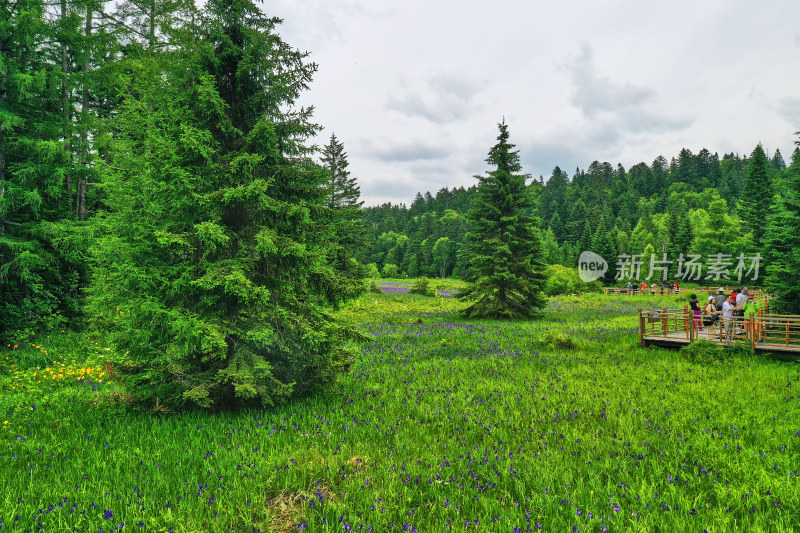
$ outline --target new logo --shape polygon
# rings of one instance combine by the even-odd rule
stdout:
[[[580,255],[578,262],[578,270],[580,279],[585,282],[589,282],[594,281],[604,276],[609,267],[607,261],[599,255],[590,251],[583,251]]]

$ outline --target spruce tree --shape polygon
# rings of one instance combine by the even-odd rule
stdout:
[[[342,144],[333,133],[329,143],[322,148],[321,160],[327,172],[326,203],[332,218],[331,223],[336,227],[337,245],[331,258],[337,267],[349,277],[356,279],[364,276],[364,270],[355,259],[366,248],[365,229],[360,208],[364,203],[360,200],[360,190],[355,177],[351,177],[347,169],[349,163]]]
[[[642,162],[630,168],[628,173],[631,187],[640,195],[648,196],[652,195],[653,179],[652,180],[653,172],[646,164]]]
[[[328,172],[328,207],[332,209],[353,207],[357,208],[364,204],[360,200],[360,190],[355,177],[350,177],[350,172],[346,169],[349,165],[348,159],[342,143],[332,134],[329,142],[322,150],[321,160]]]
[[[691,247],[693,235],[688,213],[688,207],[682,193],[673,193],[669,198],[666,224],[670,240],[668,254],[674,261],[682,254],[687,254]]]
[[[579,197],[572,205],[570,210],[569,221],[565,224],[566,238],[576,244],[579,243],[584,231],[585,224],[588,219],[588,211],[586,205]]]
[[[561,218],[557,210],[553,215],[548,225],[549,229],[551,229],[553,233],[555,238],[558,242],[562,242],[565,237],[566,230]]]
[[[522,174],[518,151],[509,142],[508,126],[503,122],[499,124],[498,142],[490,149],[486,162],[495,168],[482,176],[476,176],[479,182],[477,193],[467,217],[474,229],[466,235],[465,250],[467,263],[464,276],[469,285],[458,297],[473,302],[464,312],[470,317],[519,318],[531,317],[546,304],[543,289],[544,281],[541,246],[537,218],[522,214],[534,206],[525,183],[527,175]]]
[[[785,170],[787,168],[779,148],[775,152],[770,162],[770,168],[774,170],[781,171]]]
[[[329,381],[347,364],[351,353],[342,345],[345,332],[329,314],[329,309],[353,294],[352,288],[327,261],[336,233],[325,203],[325,171],[310,159],[311,148],[304,143],[319,128],[310,121],[310,110],[294,108],[294,103],[310,81],[316,66],[279,38],[275,29],[281,20],[264,16],[250,0],[211,0],[206,4],[196,27],[189,28],[197,39],[174,49],[145,51],[121,80],[120,92],[123,96],[104,168],[107,214],[101,219],[104,235],[95,247],[91,307],[95,324],[106,329],[121,355],[116,362],[122,380],[140,401],[178,407],[187,404],[218,408],[245,404],[270,405]]]
[[[606,260],[608,267],[607,271],[601,279],[604,284],[611,284],[615,282],[616,274],[617,256],[615,239],[606,221],[606,217],[601,217],[592,239],[591,247],[587,249],[601,256]]]
[[[557,213],[562,222],[567,218],[568,214],[565,200],[566,191],[569,185],[568,175],[557,166],[553,170],[552,174],[545,185],[539,204],[539,216],[544,221],[548,221]]]
[[[772,200],[772,188],[769,170],[769,161],[760,143],[753,151],[747,165],[747,172],[741,198],[739,202],[739,212],[748,229],[753,232],[753,239],[756,246],[761,247],[767,223],[767,218]]]
[[[764,282],[764,289],[777,296],[776,305],[783,313],[800,314],[800,251],[800,148],[796,148],[792,155],[791,162],[784,174],[784,181],[787,185],[786,189],[776,196],[765,237],[764,267],[766,271]],[[800,147],[800,139],[796,142]]]
[[[72,216],[67,180],[73,169],[68,146],[69,126],[65,114],[61,66],[50,59],[58,53],[56,27],[48,24],[45,16],[46,4],[40,0],[21,0],[17,2],[0,2],[0,338],[15,335],[14,330],[31,330],[39,332],[64,325],[64,320],[80,316],[80,288],[85,280],[83,257],[89,232],[86,228],[74,231],[69,221]]]
[[[592,230],[590,222],[587,217],[583,224],[583,229],[579,242],[578,240],[579,253],[582,253],[584,251],[591,251],[593,241],[594,237],[594,233]]]

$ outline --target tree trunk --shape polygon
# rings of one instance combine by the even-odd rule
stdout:
[[[155,44],[155,24],[156,14],[156,2],[153,0],[150,5],[149,30],[149,49],[153,48]]]
[[[5,152],[5,141],[6,135],[0,135],[0,199],[4,198],[5,192],[6,169]],[[6,75],[0,75],[0,108],[6,108],[7,93],[6,82]],[[5,224],[0,223],[0,233],[1,235],[4,231]]]
[[[69,100],[69,78],[70,68],[68,58],[68,51],[64,36],[62,35],[61,49],[62,73],[63,77],[62,84],[62,102],[64,126],[64,133],[65,151],[71,155],[71,108]],[[73,198],[71,172],[67,171],[65,179],[65,185],[67,200],[67,210],[72,204],[72,196]],[[62,31],[66,28],[67,8],[67,0],[60,0],[61,13]]]
[[[90,60],[90,49],[89,38],[92,32],[92,28],[93,12],[91,6],[87,6],[87,15],[85,27],[86,47],[84,50],[84,59],[82,71],[83,75],[82,79],[81,138],[81,176],[78,182],[76,204],[76,213],[79,221],[84,221],[86,218],[86,209],[85,202],[86,198],[87,178],[89,174],[89,157],[88,138],[89,134],[88,115],[89,100],[87,82]]]

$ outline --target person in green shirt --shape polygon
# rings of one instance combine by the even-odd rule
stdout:
[[[754,299],[752,295],[748,295],[748,298],[743,307],[744,320],[745,330],[749,332],[752,331],[753,337],[754,339],[758,339],[759,344],[764,342],[761,337],[761,325],[757,318],[760,310],[760,306]],[[752,325],[752,330],[751,329],[751,323]]]

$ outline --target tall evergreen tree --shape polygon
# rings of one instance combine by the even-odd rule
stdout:
[[[773,156],[770,161],[770,168],[778,171],[782,171],[787,168],[779,148],[775,152]]]
[[[581,252],[586,251],[590,251],[591,249],[594,237],[594,233],[592,230],[590,223],[588,219],[586,219],[583,225],[583,229],[580,240],[578,242],[579,247]]]
[[[0,338],[24,329],[39,331],[63,325],[63,320],[80,315],[80,289],[85,271],[82,264],[86,231],[73,232],[69,224],[61,221],[73,218],[67,188],[67,179],[73,169],[68,145],[69,117],[64,111],[61,65],[50,60],[58,54],[56,27],[47,23],[44,3],[40,0],[20,0],[16,2],[0,2]]]
[[[653,171],[646,164],[642,162],[631,167],[628,173],[631,186],[640,195],[648,197],[653,193]]]
[[[541,243],[536,218],[522,214],[534,206],[525,183],[526,175],[518,173],[522,170],[518,153],[509,142],[508,126],[503,122],[499,124],[498,142],[490,150],[486,162],[495,167],[483,176],[475,176],[479,181],[478,190],[468,217],[474,228],[466,237],[465,250],[468,263],[464,279],[470,284],[458,297],[474,302],[465,310],[467,316],[507,318],[523,318],[532,316],[546,304],[542,290],[544,282]]]
[[[668,186],[669,170],[669,164],[663,156],[659,156],[651,163],[650,190],[650,195],[661,192],[664,188]]]
[[[359,208],[364,204],[360,199],[360,190],[355,177],[351,177],[347,169],[349,163],[342,143],[332,134],[329,142],[322,150],[321,160],[325,166],[328,181],[326,185],[327,205],[333,218],[332,222],[336,226],[337,246],[332,258],[337,267],[348,276],[352,278],[361,278],[365,274],[355,258],[366,248],[365,231],[362,214]]]
[[[673,193],[669,198],[666,224],[670,241],[668,253],[671,258],[675,260],[682,254],[686,255],[689,251],[691,247],[693,235],[691,225],[688,214],[688,207],[681,193]]]
[[[696,158],[690,150],[683,148],[679,153],[673,173],[670,177],[670,183],[682,182],[687,184],[690,189],[696,189],[699,184],[700,178],[698,174],[697,162]]]
[[[790,165],[785,172],[784,179],[787,186],[785,190],[778,194],[769,219],[769,223],[764,240],[765,244],[764,260],[766,272],[764,288],[779,297],[776,302],[779,309],[784,313],[800,314],[800,251],[800,132],[798,132],[798,148],[793,151]]]
[[[721,178],[719,183],[720,195],[727,200],[730,205],[735,205],[741,194],[747,172],[747,162],[746,158],[741,158],[736,154],[730,153],[724,155],[720,163],[721,169]]]
[[[360,190],[355,177],[350,177],[350,173],[347,169],[349,163],[342,143],[332,134],[329,142],[322,150],[321,160],[328,172],[328,207],[332,209],[351,207],[359,208],[364,204],[360,199]]]
[[[739,204],[739,210],[741,217],[747,226],[753,233],[754,242],[759,248],[762,244],[772,201],[772,188],[769,170],[769,161],[760,143],[752,152],[747,168],[747,172],[744,189]]]
[[[578,243],[580,240],[584,232],[584,227],[588,219],[588,209],[582,199],[579,198],[572,204],[569,216],[569,222],[565,223],[566,229],[566,237],[574,243]]]
[[[97,324],[107,329],[120,354],[120,375],[140,400],[176,406],[192,403],[208,408],[246,404],[271,404],[330,380],[347,365],[350,355],[342,343],[344,332],[327,311],[356,290],[326,261],[336,236],[325,202],[325,171],[310,159],[311,149],[304,142],[319,128],[310,121],[310,110],[294,110],[294,103],[310,81],[316,66],[306,62],[307,54],[292,49],[274,31],[280,19],[265,17],[250,0],[210,0],[193,32],[198,36],[194,49],[186,45],[159,53],[149,50],[133,65],[120,90],[124,98],[104,168],[108,213],[102,221],[105,234],[94,249],[95,264],[91,308]]]
[[[608,265],[608,269],[602,279],[603,283],[610,284],[615,281],[617,260],[617,253],[616,240],[613,235],[606,222],[606,217],[601,217],[592,239],[590,250],[596,253],[605,259]]]
[[[558,212],[555,212],[550,220],[548,226],[552,231],[555,238],[557,242],[561,242],[564,240],[566,231],[564,225]]]
[[[703,148],[696,156],[696,169],[699,180],[699,184],[701,188],[712,187],[716,187],[721,177],[721,168],[718,154],[711,154],[707,149]]]
[[[544,190],[539,205],[539,215],[542,220],[548,221],[557,213],[562,222],[566,219],[568,214],[565,200],[566,190],[569,184],[568,175],[557,166],[553,170],[552,174],[545,185]]]

